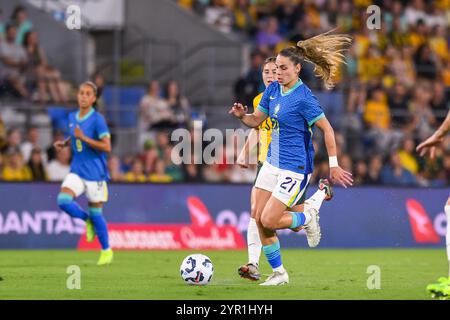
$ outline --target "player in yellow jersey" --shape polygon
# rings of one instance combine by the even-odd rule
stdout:
[[[269,116],[257,129],[252,129],[246,142],[237,160],[237,164],[244,168],[249,168],[250,155],[257,148],[257,177],[266,158],[271,140],[272,124]],[[247,238],[249,262],[239,267],[238,272],[241,277],[255,281],[260,279],[260,275],[258,267],[262,247],[257,224],[255,218],[255,188],[253,188],[251,194],[251,216],[248,227],[247,234]],[[276,80],[277,70],[276,57],[268,57],[262,65],[262,76],[264,84],[266,87]],[[326,178],[319,181],[319,190],[307,201],[313,201],[320,202],[320,199],[330,200],[332,196],[332,189]],[[296,206],[292,207],[289,211],[300,212],[304,211],[304,206],[306,191],[298,201]],[[264,93],[261,93],[253,99],[253,107],[256,110]],[[300,231],[303,227],[300,227],[292,230],[296,232]]]

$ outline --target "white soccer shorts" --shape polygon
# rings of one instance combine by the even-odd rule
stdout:
[[[63,182],[61,188],[67,188],[73,191],[78,198],[81,195],[86,191],[86,196],[89,202],[93,203],[108,202],[108,189],[106,181],[88,181],[83,179],[74,173],[69,173],[66,177]]]
[[[311,175],[297,173],[287,170],[280,169],[266,162],[264,162],[257,179],[255,183],[255,187],[272,192],[272,195],[283,203],[288,207],[294,207],[302,197],[309,183]]]

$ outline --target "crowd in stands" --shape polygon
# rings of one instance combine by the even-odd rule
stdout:
[[[357,184],[376,184],[426,186],[441,186],[450,183],[450,139],[446,139],[435,160],[425,160],[416,154],[415,148],[419,142],[429,136],[443,120],[449,108],[450,76],[450,0],[429,1],[425,0],[404,1],[400,0],[377,1],[361,0],[210,0],[177,0],[180,5],[204,17],[205,21],[223,32],[234,34],[249,42],[253,48],[250,69],[236,84],[236,99],[250,105],[252,98],[264,89],[260,75],[260,66],[266,57],[276,55],[281,49],[318,34],[337,28],[336,32],[351,34],[353,41],[346,58],[347,63],[336,78],[337,85],[331,93],[342,101],[332,106],[340,111],[337,117],[330,117],[335,128],[341,156],[340,163],[355,174]],[[324,91],[321,82],[314,77],[312,65],[304,64],[300,77],[316,94]],[[325,175],[327,167],[326,150],[320,136],[316,135],[317,166],[316,175]],[[369,18],[373,13],[368,14],[367,9],[371,4],[380,7],[380,24],[373,29],[368,29]],[[330,111],[326,102],[322,102],[325,112]]]
[[[62,80],[60,72],[49,64],[44,50],[41,46],[39,36],[33,28],[33,24],[29,18],[26,8],[22,6],[17,6],[12,13],[10,19],[5,21],[2,10],[0,8],[0,97],[4,98],[8,96],[25,99],[29,101],[45,104],[49,102],[54,102],[60,104],[66,104],[68,101],[68,91],[67,87]]]
[[[421,158],[415,151],[417,144],[431,134],[443,120],[449,108],[450,76],[450,0],[432,1],[304,0],[176,0],[179,4],[198,15],[222,32],[231,34],[251,44],[250,69],[236,81],[234,99],[251,106],[253,97],[263,90],[260,67],[266,57],[275,55],[280,49],[339,26],[338,32],[351,34],[353,42],[347,53],[347,62],[336,79],[336,88],[328,92],[331,102],[320,99],[325,91],[320,81],[314,77],[312,65],[305,63],[300,76],[318,96],[335,129],[340,164],[344,169],[353,171],[356,185],[443,186],[450,183],[450,138],[445,139],[434,160]],[[256,166],[243,170],[229,159],[222,164],[202,165],[193,164],[175,165],[171,155],[174,145],[170,140],[170,133],[176,128],[186,128],[192,132],[191,107],[188,100],[182,96],[175,80],[165,84],[154,80],[149,83],[147,92],[140,100],[138,122],[138,142],[141,147],[139,154],[120,156],[113,154],[108,158],[112,181],[121,182],[247,182],[253,182]],[[11,21],[5,21],[0,14],[0,96],[4,88],[18,96],[44,103],[50,100],[64,103],[68,98],[59,72],[48,64],[32,24],[23,8],[13,11]],[[50,145],[38,146],[35,127],[25,132],[7,127],[0,119],[0,180],[19,180],[60,181],[69,169],[70,151],[57,154]],[[328,161],[323,139],[315,130],[316,168],[312,183],[328,174]],[[380,29],[371,30],[367,28],[367,7],[372,4],[379,5],[381,14]],[[235,144],[231,151],[225,145],[221,151],[223,159],[238,152]],[[104,84],[104,79],[99,75],[95,77],[101,88]],[[62,138],[60,132],[54,132],[54,139]],[[99,109],[104,108],[100,100]]]

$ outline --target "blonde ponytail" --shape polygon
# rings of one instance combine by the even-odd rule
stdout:
[[[326,88],[330,89],[334,87],[334,79],[341,63],[346,63],[344,54],[352,40],[350,36],[343,34],[329,34],[335,30],[331,30],[331,31],[321,34],[303,41],[299,41],[295,47],[285,49],[280,52],[283,56],[291,58],[294,63],[305,60],[314,64],[315,66],[314,72],[316,76],[322,79]],[[292,59],[291,53],[297,55],[297,59]],[[288,54],[283,54],[283,52]]]

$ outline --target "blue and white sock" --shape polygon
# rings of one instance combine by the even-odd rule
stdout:
[[[79,205],[70,194],[60,192],[57,198],[57,201],[59,208],[68,214],[72,217],[81,219],[85,221],[87,220],[89,216],[88,215]]]
[[[286,272],[285,271],[284,267],[283,267],[281,258],[280,249],[280,245],[279,241],[276,241],[276,242],[270,245],[263,246],[263,250],[266,257],[273,270],[274,271],[278,271],[282,273]]]
[[[311,221],[311,217],[310,213],[306,212],[290,212],[290,213],[292,217],[292,223],[290,227],[292,229],[294,229],[300,226],[306,225],[307,224]]]
[[[103,250],[106,250],[110,248],[109,243],[109,239],[107,226],[106,222],[102,213],[103,209],[101,208],[91,208],[90,206],[89,210],[90,220],[92,221],[95,231]]]

